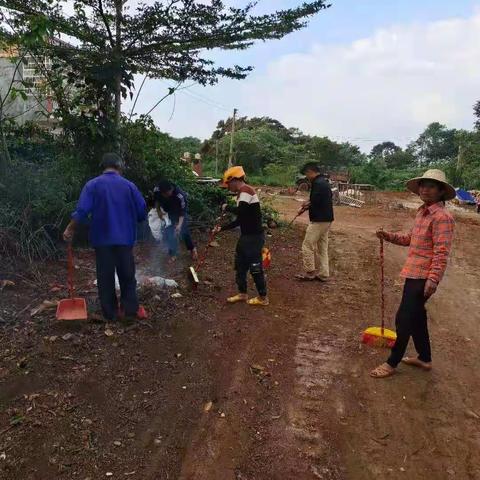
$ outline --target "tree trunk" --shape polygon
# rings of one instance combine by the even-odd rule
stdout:
[[[4,122],[3,109],[0,112],[0,139],[1,143],[0,150],[0,185],[5,177],[8,167],[11,163],[11,158],[9,152],[4,129]]]
[[[117,70],[115,76],[115,117],[114,121],[115,129],[115,140],[117,153],[120,151],[120,126],[121,116],[122,98],[121,94],[122,74],[121,68],[122,60],[122,41],[121,36],[122,32],[123,6],[124,0],[115,0],[116,14],[116,37],[115,54]]]

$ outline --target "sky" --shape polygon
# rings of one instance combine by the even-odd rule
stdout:
[[[269,116],[277,119],[288,127],[295,127],[311,135],[327,136],[338,141],[351,141],[367,152],[377,143],[388,140],[403,146],[413,140],[431,122],[438,121],[452,128],[471,128],[473,123],[472,106],[480,97],[480,0],[331,0],[332,7],[316,15],[305,30],[293,33],[281,40],[261,43],[244,52],[229,51],[218,56],[219,62],[224,65],[237,64],[254,66],[254,70],[245,81],[223,80],[213,87],[190,86],[164,101],[151,114],[159,129],[177,137],[190,136],[209,138],[219,120],[227,118],[236,107],[240,116]],[[171,82],[164,80],[149,80],[143,88],[136,107],[136,114],[145,113],[165,94]],[[298,5],[302,0],[260,0],[259,13]],[[230,4],[241,6],[245,0],[229,0]]]

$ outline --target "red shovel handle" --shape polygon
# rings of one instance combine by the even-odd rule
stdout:
[[[384,335],[385,321],[385,286],[384,263],[384,239],[380,237],[380,253],[381,287],[381,330],[382,336]]]
[[[74,298],[74,268],[73,251],[71,242],[68,242],[67,252],[68,274],[67,284],[70,298]]]
[[[215,235],[213,233],[213,229],[209,236],[207,245],[206,246],[204,250],[197,263],[195,270],[198,271],[205,262],[207,257],[208,247],[209,249],[210,244],[214,239]]]
[[[213,241],[215,237],[216,234],[214,233],[216,228],[221,225],[222,220],[226,216],[226,212],[223,212],[213,229],[211,230],[208,238],[208,242],[205,247],[205,248],[196,265],[196,266],[195,270],[198,271],[202,266],[205,263],[210,245]]]

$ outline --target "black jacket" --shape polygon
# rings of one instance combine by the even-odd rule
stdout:
[[[311,187],[310,198],[309,217],[311,222],[333,222],[334,218],[332,195],[332,191],[328,180],[319,174],[312,183]]]
[[[180,217],[185,217],[187,213],[187,194],[175,185],[173,193],[170,197],[166,198],[162,196],[157,186],[154,190],[154,197],[156,204],[156,206],[160,206],[169,216],[169,218],[172,222],[174,224],[178,223]]]

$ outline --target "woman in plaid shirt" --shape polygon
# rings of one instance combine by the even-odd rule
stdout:
[[[436,291],[446,269],[453,238],[455,224],[452,215],[445,209],[445,201],[455,198],[456,194],[455,189],[447,183],[445,173],[439,169],[429,170],[421,177],[410,180],[407,184],[408,189],[419,196],[424,203],[418,210],[413,229],[407,234],[392,233],[381,230],[377,231],[377,236],[394,244],[409,247],[408,257],[400,276],[406,279],[401,303],[396,316],[397,339],[387,361],[369,373],[373,378],[384,378],[393,375],[400,362],[428,371],[432,369],[430,345],[425,304]],[[418,354],[417,358],[404,357],[411,336]]]

